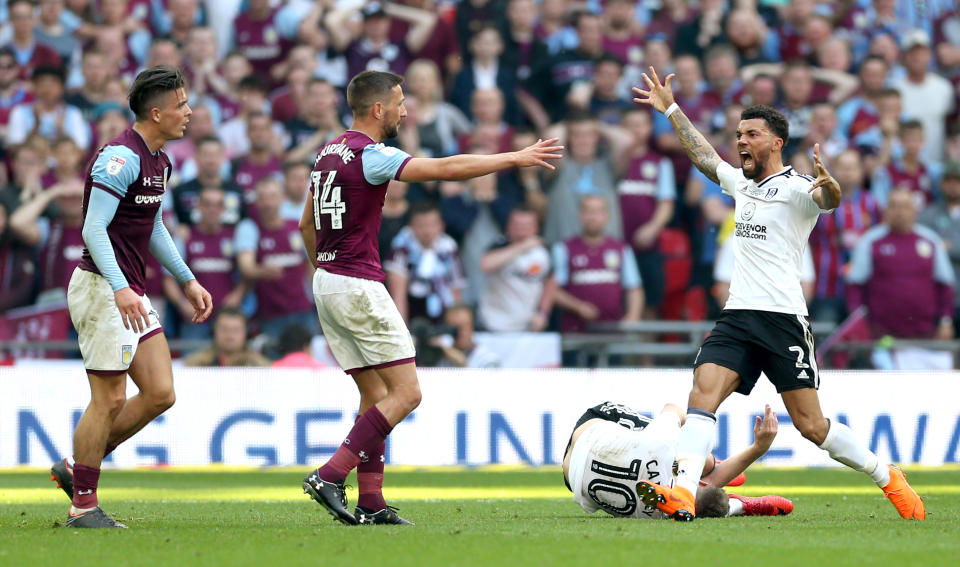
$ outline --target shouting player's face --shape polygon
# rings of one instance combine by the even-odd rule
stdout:
[[[161,132],[167,140],[179,139],[183,137],[188,123],[192,114],[192,110],[187,102],[187,95],[184,88],[179,88],[174,91],[168,92],[163,100],[163,105],[159,107],[159,128]]]
[[[759,118],[740,121],[736,132],[737,140],[737,148],[744,177],[751,179],[758,179],[763,176],[770,156],[777,146],[779,138],[772,133],[764,120]]]
[[[391,89],[391,96],[389,100],[382,104],[382,113],[381,117],[383,132],[383,139],[388,139],[397,137],[401,120],[408,115],[404,104],[405,100],[401,87],[398,84]]]

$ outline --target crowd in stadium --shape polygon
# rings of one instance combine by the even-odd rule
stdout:
[[[35,303],[60,301],[84,245],[80,231],[85,168],[100,146],[132,124],[126,92],[137,71],[159,64],[180,67],[187,73],[192,114],[186,136],[165,146],[174,167],[166,181],[165,218],[189,266],[229,317],[249,318],[250,332],[278,339],[285,329],[302,348],[303,331],[320,332],[308,282],[311,271],[298,231],[317,150],[351,125],[343,90],[350,77],[367,68],[404,74],[407,115],[394,144],[416,157],[507,151],[556,135],[567,148],[556,171],[516,170],[463,182],[389,185],[379,243],[390,292],[412,330],[436,324],[471,330],[588,332],[593,322],[715,318],[725,298],[731,268],[724,244],[734,232],[733,200],[690,163],[666,117],[632,101],[631,89],[650,65],[673,81],[677,102],[728,162],[739,165],[734,136],[742,108],[756,103],[774,106],[789,118],[790,138],[783,157],[798,174],[813,175],[813,143],[845,191],[841,207],[821,217],[810,239],[806,285],[812,320],[840,322],[859,305],[867,305],[873,337],[952,339],[959,319],[960,294],[952,293],[960,265],[960,14],[953,0],[659,0],[539,0],[406,0],[401,3],[354,0],[0,0],[0,312]],[[214,325],[178,325],[194,313],[175,281],[156,264],[147,267],[148,293],[163,313],[167,336],[207,339]]]

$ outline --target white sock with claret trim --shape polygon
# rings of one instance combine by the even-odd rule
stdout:
[[[677,444],[677,458],[678,472],[675,485],[687,489],[695,498],[706,458],[712,449],[716,436],[716,418],[713,413],[695,408],[690,408],[687,413],[686,420],[680,431]]]
[[[888,484],[890,480],[888,465],[865,446],[856,440],[851,429],[843,424],[829,419],[829,425],[828,433],[820,448],[826,450],[833,459],[849,467],[864,473],[871,477],[878,486],[882,488]]]

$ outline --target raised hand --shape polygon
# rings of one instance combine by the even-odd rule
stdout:
[[[553,171],[556,167],[545,160],[556,160],[562,158],[562,154],[563,146],[557,146],[551,145],[558,142],[558,137],[546,140],[539,140],[534,144],[516,152],[517,162],[518,167],[540,166]]]
[[[631,90],[639,97],[632,100],[636,103],[650,105],[656,110],[663,113],[675,102],[672,91],[671,82],[675,75],[671,73],[667,75],[664,83],[661,83],[655,70],[652,66],[648,68],[652,76],[649,76],[643,72],[642,76],[649,90],[643,90],[639,87],[635,87]]]
[[[765,407],[765,414],[763,418],[757,415],[754,428],[754,445],[759,448],[765,453],[771,446],[778,432],[778,419],[768,403]]]
[[[814,171],[816,175],[814,182],[808,192],[812,192],[819,188],[822,189],[820,199],[820,203],[821,208],[828,209],[834,208],[840,204],[842,197],[842,191],[840,186],[836,179],[832,177],[823,164],[820,156],[819,143],[814,145]]]

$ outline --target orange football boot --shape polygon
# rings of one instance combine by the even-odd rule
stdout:
[[[925,507],[922,499],[910,485],[906,479],[906,476],[900,468],[894,465],[888,465],[890,473],[890,482],[882,488],[884,494],[893,504],[902,518],[921,520],[925,520]]]
[[[695,498],[687,489],[680,487],[671,488],[641,480],[636,487],[637,493],[645,505],[655,507],[664,514],[676,521],[688,522],[695,520]]]

